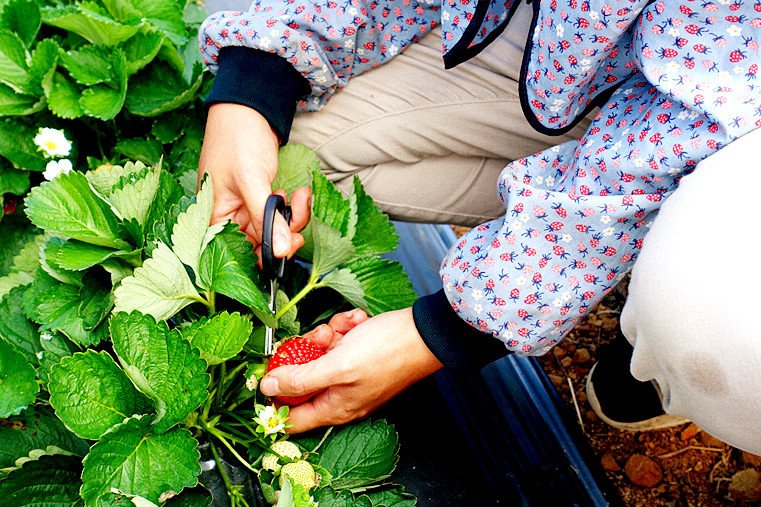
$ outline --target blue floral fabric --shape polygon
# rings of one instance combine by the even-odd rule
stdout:
[[[650,225],[664,200],[677,188],[680,179],[694,170],[699,161],[761,125],[761,86],[756,79],[761,61],[761,0],[684,0],[672,2],[639,0],[534,0],[535,25],[527,43],[521,99],[527,118],[540,132],[566,131],[595,104],[601,107],[584,136],[508,164],[499,179],[498,191],[507,211],[504,217],[477,227],[463,237],[442,263],[441,274],[448,299],[461,317],[480,330],[491,333],[519,355],[545,354],[632,268]],[[280,54],[307,78],[313,93],[298,106],[303,110],[316,110],[355,75],[386,62],[435,26],[442,25],[443,58],[458,63],[453,54],[480,46],[505,25],[514,4],[493,0],[396,1],[392,0],[306,1],[257,0],[248,12],[221,12],[206,20],[199,37],[205,61],[214,70],[219,48],[230,45],[244,45]]]

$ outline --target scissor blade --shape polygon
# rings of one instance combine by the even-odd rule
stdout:
[[[269,356],[273,354],[274,343],[275,329],[267,326],[265,336],[264,353]],[[276,296],[278,288],[277,280],[270,280],[270,296],[269,307],[272,312],[276,314]]]

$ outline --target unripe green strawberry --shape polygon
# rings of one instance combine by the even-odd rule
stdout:
[[[261,463],[262,469],[270,471],[276,473],[282,468],[279,462],[279,458],[277,455],[270,453],[266,453],[262,459]]]
[[[267,367],[268,372],[278,367],[285,365],[291,365],[304,364],[312,361],[324,355],[324,352],[320,346],[308,339],[300,337],[296,337],[288,340],[281,344],[277,349],[275,353],[269,361]],[[317,394],[317,392],[296,396],[275,396],[275,400],[286,405],[297,405],[305,402]]]
[[[313,468],[307,461],[300,460],[284,465],[281,470],[281,488],[284,478],[286,476],[291,478],[295,483],[300,485],[307,489],[311,489],[317,485],[316,478],[316,474]]]
[[[297,445],[291,442],[283,440],[273,443],[270,448],[273,452],[281,456],[294,460],[301,459],[302,455],[301,451]]]

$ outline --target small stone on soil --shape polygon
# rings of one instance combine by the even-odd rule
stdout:
[[[732,499],[739,501],[750,502],[761,500],[761,472],[754,469],[746,469],[733,474],[729,488],[729,493]]]
[[[573,355],[573,362],[579,364],[585,364],[591,362],[591,356],[589,351],[585,348],[578,348]]]
[[[680,438],[684,441],[688,440],[696,436],[702,430],[694,423],[690,423],[680,434]]]
[[[611,453],[605,453],[601,458],[601,465],[605,471],[618,471],[622,470]]]
[[[626,475],[633,484],[649,488],[654,486],[661,481],[663,474],[660,465],[652,459],[646,456],[639,454],[633,454],[627,461],[624,468]]]

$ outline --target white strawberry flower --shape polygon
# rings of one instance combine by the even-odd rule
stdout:
[[[52,180],[56,177],[61,174],[66,174],[72,171],[73,167],[71,161],[67,159],[63,159],[58,161],[52,160],[47,163],[45,171],[43,171],[43,177],[47,180]]]
[[[730,25],[726,30],[726,31],[730,36],[735,37],[740,36],[742,32],[742,28],[738,25],[734,24]]]
[[[35,145],[37,145],[39,150],[43,152],[45,156],[50,158],[57,157],[65,157],[69,155],[72,147],[71,143],[67,140],[63,131],[45,127],[47,128],[40,128],[33,141]]]
[[[279,411],[272,405],[265,406],[257,405],[256,410],[257,417],[252,420],[258,424],[257,431],[263,432],[265,436],[276,434],[280,432],[284,432],[287,415],[287,407],[280,407],[286,409],[285,415]]]

